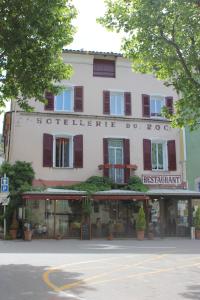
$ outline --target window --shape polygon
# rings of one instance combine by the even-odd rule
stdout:
[[[72,87],[68,87],[58,95],[54,96],[51,92],[45,92],[46,103],[44,107],[44,110],[52,111],[67,112],[73,112],[71,111],[78,112],[83,112],[83,99],[84,93],[83,86],[76,86]]]
[[[103,91],[103,113],[108,115],[125,116],[123,115],[130,116],[131,114],[131,92],[118,92],[112,91],[114,92],[108,91]]]
[[[165,170],[166,168],[166,162],[165,164],[166,158],[166,143],[164,142],[152,142],[152,170]]]
[[[73,109],[73,100],[74,96],[73,95],[74,93],[73,88],[68,88],[55,97],[55,110],[58,111],[72,111]]]
[[[149,118],[152,117],[162,117],[161,113],[162,111],[163,106],[166,106],[170,114],[173,114],[173,97],[169,96],[165,97],[159,96],[151,96],[146,94],[142,94],[142,113],[143,117]]]
[[[161,117],[161,112],[164,105],[164,99],[163,97],[155,96],[151,96],[150,99],[150,115],[153,117]]]
[[[143,154],[144,170],[161,170],[176,171],[177,167],[176,160],[176,144],[175,140],[161,141],[144,139],[143,142]]]
[[[115,61],[113,60],[98,59],[94,59],[93,64],[93,76],[102,77],[106,77],[115,78]]]
[[[71,165],[71,151],[72,143],[71,138],[63,137],[55,137],[55,143],[54,141],[55,147],[55,167],[63,168],[66,167],[70,167]]]
[[[109,163],[112,164],[123,164],[124,160],[123,151],[123,140],[109,140],[108,143],[108,147]],[[114,168],[114,167],[109,170],[109,176],[114,182],[119,183],[123,183],[124,181],[124,169],[122,168]]]
[[[110,113],[113,115],[124,115],[124,93],[116,92],[111,92],[110,95]]]
[[[83,135],[68,136],[52,135],[47,133],[43,133],[43,167],[55,167],[62,168],[66,167],[83,168]]]

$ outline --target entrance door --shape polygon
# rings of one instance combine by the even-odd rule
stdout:
[[[188,200],[187,200],[186,200],[167,199],[166,201],[165,199],[165,221],[166,219],[165,226],[165,235],[172,236],[187,236],[189,233],[189,223],[188,204]]]

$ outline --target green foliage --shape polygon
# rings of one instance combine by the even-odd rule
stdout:
[[[10,0],[0,0],[0,26],[1,30],[0,41],[0,107],[4,106],[5,101],[12,99],[16,99],[19,104],[23,109],[30,110],[31,108],[27,100],[33,98],[40,101],[44,101],[44,91],[47,90],[57,93],[59,88],[53,84],[67,78],[71,75],[72,70],[71,66],[64,64],[62,60],[62,48],[72,42],[72,37],[74,33],[74,28],[72,25],[72,21],[76,15],[76,11],[71,0],[54,0],[48,1],[36,0],[32,1]]]
[[[30,163],[25,162],[21,161],[16,161],[15,164],[11,165],[10,163],[6,162],[3,163],[0,168],[0,176],[3,177],[5,173],[6,175],[9,179],[9,191],[10,201],[6,209],[6,216],[8,227],[9,228],[12,222],[13,213],[16,211],[17,207],[19,207],[22,203],[22,194],[30,189],[34,178],[34,171]]]
[[[124,188],[127,190],[139,191],[144,192],[148,191],[148,187],[144,185],[140,177],[137,176],[133,176],[132,178],[131,176],[128,182],[128,185]]]
[[[92,203],[90,199],[88,198],[84,199],[82,202],[82,206],[83,214],[86,216],[90,216],[90,215],[92,211]]]
[[[176,102],[176,114],[169,116],[165,110],[165,114],[171,119],[173,126],[182,126],[187,124],[192,128],[197,125],[200,115],[200,58],[199,54],[200,44],[200,32],[199,28],[200,12],[200,8],[196,0],[131,0],[105,0],[107,10],[104,17],[98,20],[109,30],[123,31],[125,38],[123,44],[124,55],[132,61],[133,68],[136,72],[149,73],[155,74],[158,78],[164,80],[167,86],[172,85],[179,95],[180,100]]]
[[[95,192],[99,191],[110,190],[112,187],[111,183],[109,179],[105,177],[95,176],[93,176],[89,178],[84,182],[81,182],[81,183],[70,186],[64,187],[62,188],[69,189],[77,190],[81,191],[85,191],[89,194],[95,193]]]
[[[195,228],[199,230],[200,230],[200,208],[199,206],[195,214]]]
[[[145,230],[146,226],[146,222],[145,215],[144,211],[143,206],[141,206],[138,213],[136,220],[136,229],[139,230]]]

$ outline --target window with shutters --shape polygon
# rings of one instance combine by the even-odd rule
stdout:
[[[131,94],[130,92],[112,91],[103,91],[103,113],[115,116],[125,116],[123,115],[130,116],[131,114]]]
[[[94,59],[93,62],[93,76],[102,77],[106,77],[115,78],[115,60],[98,59]]]
[[[58,111],[62,111],[69,112],[73,111],[73,105],[74,93],[74,89],[71,87],[66,88],[66,89],[56,96],[55,97],[55,110]]]
[[[124,163],[123,144],[123,140],[113,139],[109,139],[108,144],[108,148],[109,164],[113,164],[114,165],[119,164],[119,165]],[[124,183],[124,169],[122,168],[116,168],[114,167],[109,169],[109,177],[114,181],[112,182],[120,183]]]
[[[151,143],[152,149],[151,148],[152,158],[152,170],[166,170],[167,168],[166,164],[167,162],[167,157],[166,153],[167,149],[167,146],[165,141],[152,141],[152,145]]]
[[[54,166],[59,168],[63,168],[72,167],[72,145],[73,147],[72,141],[72,137],[65,137],[55,136],[54,139]]]
[[[150,99],[150,116],[153,117],[162,117],[161,113],[162,111],[162,109],[165,104],[164,97],[156,96],[151,96]]]

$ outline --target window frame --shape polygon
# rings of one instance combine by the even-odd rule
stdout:
[[[69,169],[73,168],[73,152],[74,146],[73,139],[73,135],[67,134],[56,134],[54,135],[53,136],[53,168],[60,169]],[[56,166],[56,140],[57,138],[61,138],[68,139],[69,141],[69,166],[60,167]]]
[[[165,105],[165,97],[161,95],[150,95],[150,118],[163,119],[165,118],[161,115],[161,111],[160,112],[160,116],[159,113],[156,112],[156,103],[155,106],[155,112],[152,112],[152,101],[156,101],[154,102],[157,103],[157,101],[161,101],[162,103],[161,109],[162,111],[162,109]],[[154,114],[156,115],[153,115]]]
[[[74,87],[72,86],[67,86],[62,92],[62,109],[57,109],[57,98],[61,93],[57,95],[55,95],[55,100],[54,111],[59,112],[73,112],[74,110]],[[66,91],[69,90],[71,91],[70,102],[70,109],[68,110],[69,109],[64,109],[64,92]]]
[[[167,145],[167,141],[165,140],[160,140],[155,139],[151,140],[151,157],[152,171],[158,172],[163,171],[168,171],[168,158]],[[157,144],[162,144],[162,149],[163,154],[162,152],[163,163],[163,169],[155,168],[153,168],[153,144],[159,145]],[[157,145],[156,156],[156,162],[158,168],[158,162],[159,164],[158,157],[158,147]]]
[[[110,149],[114,149],[114,158],[115,163],[113,164],[123,164],[124,162],[124,148],[123,139],[117,138],[109,138],[108,141],[108,162],[111,163],[110,160]],[[114,181],[116,183],[123,184],[124,182],[124,169],[122,169],[114,168]],[[120,149],[121,151],[121,162],[116,162],[117,154],[117,150]],[[121,142],[121,146],[111,146],[109,143],[113,141],[119,141]],[[117,176],[120,176],[116,173],[120,171],[118,170],[121,170],[121,182],[118,182],[117,180]],[[112,169],[109,169],[109,178],[113,179],[111,176]]]
[[[125,116],[125,93],[122,91],[110,91],[110,115],[117,116]],[[111,97],[114,96],[116,97],[117,96],[121,94],[122,95],[121,106],[120,104],[121,108],[121,112],[119,115],[116,111],[117,107],[116,102],[117,102],[116,98],[114,101],[115,103],[114,108],[115,108],[113,113],[112,108]]]

